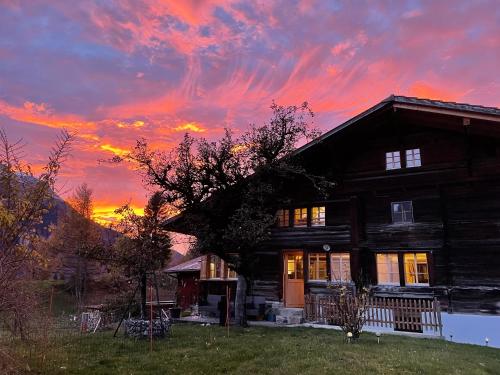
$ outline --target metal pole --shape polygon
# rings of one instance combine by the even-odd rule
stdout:
[[[153,347],[153,304],[152,306],[153,298],[152,294],[153,292],[153,288],[151,283],[150,285],[150,327],[150,350],[152,353]]]
[[[155,270],[154,272],[153,270],[153,277],[155,285],[156,292],[157,306],[157,307],[160,311],[160,322],[162,333],[163,336],[165,329],[163,322],[163,317],[161,313],[161,309],[159,295],[159,291],[157,279]]]
[[[227,334],[228,339],[229,337],[229,333],[230,311],[230,288],[227,284],[226,289],[226,320]]]

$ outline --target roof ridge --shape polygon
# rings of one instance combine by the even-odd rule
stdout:
[[[488,106],[486,106],[478,104],[473,104],[462,102],[449,101],[438,99],[424,98],[412,96],[400,95],[396,95],[392,94],[389,98],[385,99],[387,100],[392,97],[393,101],[398,101],[399,98],[403,98],[403,99],[420,101],[437,102],[445,104],[473,107],[500,111],[500,107]]]

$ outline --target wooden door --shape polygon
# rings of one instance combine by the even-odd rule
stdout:
[[[303,255],[303,251],[299,252],[284,252],[284,296],[285,307],[304,307],[304,278]]]

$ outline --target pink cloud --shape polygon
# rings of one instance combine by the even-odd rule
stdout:
[[[265,121],[271,100],[284,104],[298,104],[307,99],[316,113],[315,124],[325,131],[393,93],[500,106],[500,81],[497,74],[500,57],[500,24],[494,11],[495,2],[424,2],[417,9],[404,2],[369,2],[361,6],[355,2],[302,1],[296,2],[195,1],[135,0],[71,2],[58,0],[45,4],[11,1],[0,4],[0,116],[3,127],[31,142],[30,156],[36,165],[41,164],[54,136],[63,127],[77,131],[79,136],[62,181],[69,189],[86,180],[94,188],[100,204],[118,205],[131,198],[138,205],[144,203],[146,192],[132,167],[103,165],[97,161],[129,150],[138,138],[145,137],[157,148],[170,150],[187,130],[212,139],[220,135],[225,126],[240,134],[249,123]]]

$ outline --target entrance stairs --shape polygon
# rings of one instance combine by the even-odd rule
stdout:
[[[274,302],[272,306],[272,313],[275,315],[277,324],[286,325],[296,324],[300,324],[304,322],[304,309],[300,308],[284,307],[282,303],[278,303]]]

